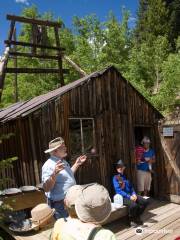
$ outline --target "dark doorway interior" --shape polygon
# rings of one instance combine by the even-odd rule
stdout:
[[[152,141],[151,131],[151,127],[144,127],[136,126],[134,129],[135,142],[135,146],[139,146],[137,145],[141,144],[141,140],[142,140],[144,136],[146,136],[150,138]]]

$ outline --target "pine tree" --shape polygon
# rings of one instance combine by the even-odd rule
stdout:
[[[169,11],[168,17],[169,21],[169,40],[174,50],[175,50],[176,41],[178,37],[179,35],[180,37],[180,0],[164,0]]]
[[[144,0],[140,0],[140,3],[138,12],[138,16],[137,25],[135,30],[135,34],[137,42],[138,43],[140,43],[145,42],[150,44],[155,40],[157,36],[165,36],[170,33],[169,32],[168,14],[168,10],[165,5],[165,1],[164,3],[163,0],[148,0],[150,1]]]

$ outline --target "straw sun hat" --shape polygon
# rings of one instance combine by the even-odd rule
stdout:
[[[31,218],[20,221],[19,222],[10,224],[9,229],[12,231],[20,233],[24,233],[28,232],[32,230],[39,230],[39,228],[41,228],[45,226],[53,220],[53,217],[55,210],[50,208],[47,204],[43,203],[41,204],[39,204],[31,210]]]
[[[89,184],[83,187],[82,186],[81,192],[77,199],[75,203],[75,207],[76,213],[79,219],[84,222],[89,222],[97,224],[100,223],[104,222],[109,216],[111,212],[111,202],[108,191],[103,186],[96,183],[92,183],[94,184]]]
[[[48,223],[52,218],[55,211],[55,209],[51,209],[47,204],[43,203],[41,204],[39,204],[31,210],[31,217],[32,217],[31,219],[34,225],[34,226],[41,227],[42,227]]]
[[[56,138],[50,141],[49,144],[49,149],[45,150],[45,153],[49,153],[55,150],[61,146],[64,142],[64,139],[61,137],[57,137],[59,138]]]

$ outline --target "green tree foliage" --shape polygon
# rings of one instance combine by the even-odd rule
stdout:
[[[169,40],[174,50],[175,48],[177,39],[180,34],[180,0],[164,0],[169,11],[168,13],[169,27]]]
[[[1,173],[7,169],[12,168],[13,166],[13,162],[17,160],[17,157],[10,157],[12,158],[5,159],[1,159],[0,164],[0,173]],[[0,200],[0,223],[3,219],[4,214],[3,216],[3,214],[5,210],[9,209],[11,208],[7,205],[3,204],[2,200],[1,202]],[[2,178],[4,179],[0,179],[0,192],[5,187],[7,183],[11,182],[12,180],[8,178]],[[8,139],[14,135],[14,134],[9,133],[11,134],[1,135],[0,138],[0,144],[1,144]]]
[[[115,65],[127,79],[147,98],[162,112],[167,112],[175,102],[179,91],[179,58],[180,40],[179,35],[178,0],[140,0],[137,18],[137,23],[134,29],[129,29],[128,25],[130,16],[130,12],[123,8],[121,21],[110,12],[105,22],[101,22],[96,15],[90,15],[82,18],[78,17],[73,17],[73,25],[72,29],[67,29],[64,25],[61,19],[55,19],[51,13],[39,14],[38,9],[34,6],[30,8],[25,8],[22,14],[24,16],[58,21],[62,23],[62,28],[60,32],[61,45],[66,49],[65,53],[87,73],[98,70],[108,65]],[[18,84],[19,100],[26,100],[54,89],[59,86],[59,80],[57,75],[49,74],[44,75],[32,74],[23,75],[18,75]],[[52,68],[56,67],[55,61],[45,61],[43,62],[38,59],[22,59],[18,61],[18,66],[39,67],[48,67]],[[7,75],[3,97],[3,102],[4,106],[14,102],[13,93],[13,75]],[[65,76],[65,84],[74,81],[80,77],[76,71],[64,61],[64,68],[70,68],[70,73]],[[19,40],[24,41],[31,41],[30,28],[25,23],[22,27]],[[52,28],[47,33],[47,43],[55,46],[55,36]],[[23,47],[18,47],[18,51],[24,51]],[[13,65],[12,59],[8,64]],[[31,51],[27,47],[26,51]],[[47,53],[53,53],[48,50]],[[172,49],[172,41],[174,45]]]
[[[135,33],[137,43],[148,42],[146,43],[152,44],[154,40],[155,40],[157,36],[164,36],[169,34],[169,33],[168,10],[165,5],[165,2],[162,0],[140,0],[140,3],[138,13],[138,18]]]

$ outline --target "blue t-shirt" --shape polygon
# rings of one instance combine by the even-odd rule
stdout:
[[[137,169],[140,170],[145,171],[149,171],[149,167],[148,162],[144,160],[143,162],[137,163]],[[155,153],[153,149],[149,149],[148,151],[144,152],[143,157],[144,158],[151,158],[155,156]]]

